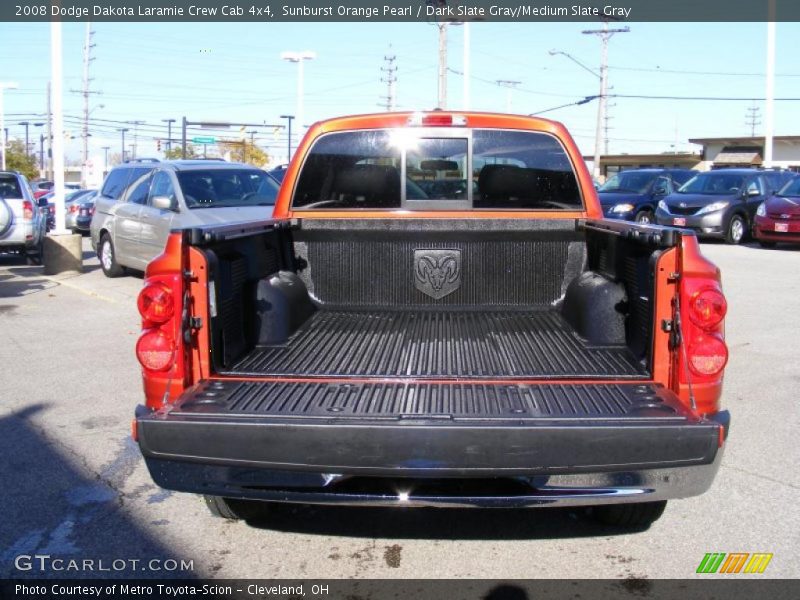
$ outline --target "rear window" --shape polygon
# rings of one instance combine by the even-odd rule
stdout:
[[[274,205],[277,192],[279,186],[266,172],[254,169],[209,169],[181,171],[176,174],[187,208],[194,209],[251,206],[269,206]]]
[[[0,176],[0,197],[4,198],[17,199],[23,198],[21,187],[20,187],[18,178],[13,175],[5,174]]]
[[[353,131],[328,134],[317,140],[305,160],[293,196],[292,208],[322,210],[355,209],[440,209],[581,210],[583,205],[573,166],[557,138],[541,132],[492,130],[402,128],[394,130]]]

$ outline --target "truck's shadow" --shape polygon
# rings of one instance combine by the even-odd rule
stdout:
[[[94,476],[80,467],[80,458],[63,453],[56,438],[42,434],[36,424],[36,414],[48,407],[38,403],[0,418],[0,481],[4,482],[3,521],[0,536],[0,578],[65,578],[163,577],[163,572],[145,570],[132,564],[128,559],[139,559],[141,566],[151,560],[186,559],[184,553],[171,548],[152,536],[131,519],[121,501],[120,492],[109,483],[113,477]],[[63,560],[61,570],[55,570],[48,562],[44,570],[33,556],[47,555]],[[68,561],[74,558],[79,566],[89,557],[93,566],[67,570]],[[191,577],[195,574],[188,570],[171,572],[169,577]],[[108,568],[115,559],[123,559],[118,568]],[[106,569],[101,572],[98,559],[104,560]]]
[[[346,507],[275,504],[270,503],[258,512],[258,516],[247,522],[252,527],[303,534],[395,539],[494,540],[510,540],[572,538],[620,535],[638,532],[630,529],[620,529],[603,525],[587,516],[584,508],[490,509],[460,509]]]

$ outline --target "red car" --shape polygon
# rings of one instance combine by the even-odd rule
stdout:
[[[773,247],[779,242],[800,244],[800,177],[795,177],[786,184],[781,190],[761,204],[757,210],[754,227],[754,236],[762,247]]]

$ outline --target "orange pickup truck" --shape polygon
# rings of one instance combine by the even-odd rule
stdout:
[[[145,404],[137,408],[133,431],[155,483],[167,489],[203,494],[213,514],[236,519],[263,501],[360,505],[513,507],[592,506],[590,514],[618,526],[645,527],[661,515],[668,500],[698,495],[708,489],[719,467],[730,417],[719,405],[728,353],[722,332],[726,307],[718,269],[701,256],[693,232],[604,219],[591,180],[575,143],[560,123],[520,116],[436,111],[356,116],[323,121],[311,127],[288,169],[271,221],[203,227],[171,234],[164,253],[149,265],[138,303],[144,326],[135,351],[143,371]]]

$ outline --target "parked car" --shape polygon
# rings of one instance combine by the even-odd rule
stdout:
[[[785,184],[783,188],[763,202],[756,211],[755,224],[753,230],[754,236],[762,247],[773,247],[780,242],[800,244],[800,176],[796,176]]]
[[[693,177],[698,172],[687,169],[630,169],[616,174],[597,190],[605,218],[620,219],[647,224],[656,222],[654,216],[658,202]]]
[[[279,187],[276,181],[264,171],[245,164],[205,160],[129,162],[112,169],[95,199],[95,211],[90,228],[93,246],[98,254],[104,273],[110,277],[122,276],[125,268],[143,271],[150,260],[162,253],[169,231],[210,224],[227,224],[270,219]]]
[[[90,194],[85,196],[78,201],[78,207],[76,213],[74,231],[82,233],[89,233],[92,219],[95,212],[95,199],[99,191],[95,190]]]
[[[23,254],[30,264],[37,264],[41,262],[44,239],[47,231],[47,219],[45,214],[39,210],[39,205],[26,179],[22,174],[12,171],[0,171],[0,252],[12,252]]]
[[[288,165],[284,164],[285,165],[280,165],[268,171],[268,174],[271,176],[280,184],[283,180],[287,171]]]
[[[531,507],[593,505],[595,517],[618,526],[645,527],[661,516],[667,500],[701,494],[712,484],[726,445],[729,417],[719,404],[728,352],[724,340],[725,303],[718,268],[702,257],[693,232],[604,219],[580,152],[562,124],[513,115],[438,112],[392,113],[334,119],[314,125],[305,137],[279,193],[272,221],[245,224],[205,223],[169,236],[164,253],[149,264],[138,302],[143,328],[135,350],[142,369],[145,404],[136,408],[133,431],[153,480],[163,488],[204,494],[212,514],[236,519],[260,501],[393,506]],[[411,197],[404,170],[429,160],[454,162],[460,179],[473,180],[469,168],[477,170],[477,185],[451,190],[455,198]],[[449,170],[435,175],[445,181],[457,177]]]
[[[786,171],[768,171],[756,169],[720,169],[697,174],[674,193],[659,201],[656,212],[656,222],[661,225],[670,225],[694,230],[699,237],[720,238],[731,244],[737,244],[744,240],[751,228],[758,207],[793,174]]]
[[[95,194],[97,190],[87,189],[80,189],[82,190],[71,191],[66,194],[65,199],[65,227],[74,232],[78,229],[77,224],[77,220],[79,213],[81,203]]]
[[[54,185],[54,182],[45,180],[40,180],[31,183],[31,188],[33,192],[35,198],[37,199],[51,191]]]

